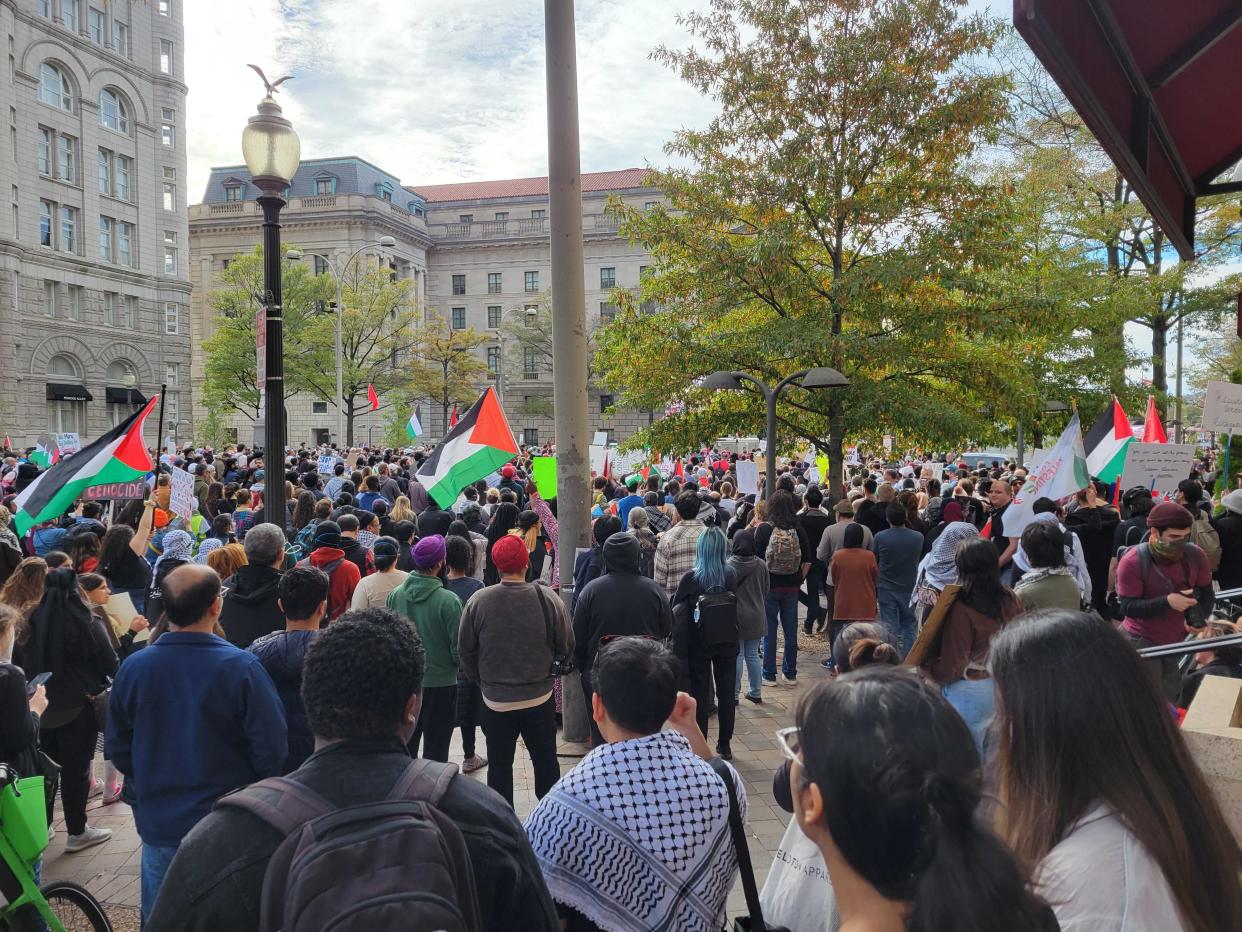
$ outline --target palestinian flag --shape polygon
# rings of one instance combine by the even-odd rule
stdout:
[[[420,415],[420,407],[416,405],[406,425],[406,431],[409,438],[414,439],[420,436],[423,432]]]
[[[55,464],[59,461],[59,448],[55,438],[49,435],[41,435],[37,438],[35,447],[29,457],[30,461],[42,469],[46,469]]]
[[[1089,430],[1084,440],[1084,446],[1087,458],[1087,467],[1090,475],[1108,483],[1118,481],[1125,465],[1127,449],[1133,438],[1133,428],[1115,396],[1110,405]]]
[[[43,473],[16,498],[15,530],[20,538],[34,525],[58,518],[69,510],[85,488],[98,485],[131,481],[143,477],[154,468],[143,437],[144,421],[159,399],[158,394],[122,423],[71,457],[63,459]]]
[[[472,407],[460,418],[419,469],[417,475],[431,497],[443,508],[449,508],[465,486],[494,472],[518,454],[518,446],[493,388],[489,387]]]

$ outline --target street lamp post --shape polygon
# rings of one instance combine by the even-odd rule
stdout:
[[[318,253],[308,253],[324,260],[332,271],[336,282],[336,325],[335,334],[336,400],[337,443],[344,448],[345,440],[343,397],[343,275],[353,260],[366,249],[375,247],[394,248],[396,244],[395,238],[389,235],[383,235],[376,241],[362,245],[347,258],[340,270],[336,269],[328,257]],[[300,250],[291,249],[286,254],[287,259],[300,260],[303,255]]]
[[[766,408],[766,465],[763,498],[769,497],[775,487],[776,471],[777,417],[777,402],[780,394],[788,385],[798,383],[804,388],[840,388],[849,386],[849,380],[837,370],[826,367],[817,367],[798,371],[783,379],[773,387],[769,387],[765,382],[744,372],[734,371],[719,371],[705,378],[702,383],[704,387],[726,390],[742,390],[744,381],[755,385],[764,397]]]
[[[270,477],[264,489],[264,509],[269,521],[284,529],[285,496],[284,469],[286,438],[284,402],[281,266],[279,214],[286,202],[282,193],[290,184],[300,162],[300,140],[273,97],[276,89],[265,81],[267,95],[259,102],[257,114],[251,117],[242,134],[243,156],[253,181],[263,194],[256,199],[263,213],[264,301],[265,342],[264,357],[266,369],[263,388],[266,413],[264,442],[267,470]]]

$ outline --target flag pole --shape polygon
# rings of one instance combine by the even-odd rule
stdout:
[[[164,422],[166,391],[166,383],[161,383],[160,394],[159,426],[158,428],[156,450],[156,459],[157,463],[163,446],[164,432]]]

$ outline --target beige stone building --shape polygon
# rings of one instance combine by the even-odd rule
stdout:
[[[517,438],[533,444],[552,437],[550,366],[537,352],[524,353],[503,331],[506,320],[520,321],[547,299],[550,274],[547,178],[402,187],[396,178],[362,160],[352,157],[304,161],[289,190],[289,205],[282,214],[282,242],[297,246],[320,273],[332,270],[319,253],[338,267],[352,250],[390,234],[397,247],[367,249],[369,261],[390,264],[399,276],[414,278],[423,319],[437,314],[458,329],[472,328],[491,337],[481,350]],[[225,262],[259,242],[261,215],[253,199],[258,195],[243,168],[214,169],[204,201],[190,210],[193,336],[197,346],[212,330],[208,297]],[[659,193],[642,185],[643,169],[582,175],[587,324],[593,329],[614,312],[610,299],[614,287],[636,289],[648,254],[619,236],[615,222],[604,213],[606,197],[614,193],[640,209],[657,201]],[[329,401],[298,397],[288,404],[290,445],[335,439],[335,412]],[[611,412],[612,397],[591,389],[590,412],[596,430],[608,431],[618,441],[651,421],[648,412]],[[385,411],[356,420],[355,439],[377,438],[383,429]],[[444,426],[439,406],[423,402],[423,422],[429,438],[441,436]],[[248,419],[235,424],[239,439],[250,440]],[[196,390],[202,385],[202,360],[197,358],[194,373]]]
[[[4,156],[0,162],[0,345],[0,429],[18,445],[32,444],[41,433],[76,432],[86,442],[106,430],[166,383],[166,433],[186,435],[189,426],[190,329],[184,131],[182,0],[0,0],[0,34],[5,37],[9,60],[0,77],[0,99],[8,126]],[[154,443],[158,427],[153,417],[148,423],[148,439]]]

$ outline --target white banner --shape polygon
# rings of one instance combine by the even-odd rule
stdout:
[[[1042,497],[1056,501],[1072,495],[1087,486],[1089,477],[1078,415],[1075,411],[1069,424],[1057,442],[1031,470],[1027,480],[1003,516],[1004,535],[1011,538],[1020,537],[1022,532],[1034,519],[1032,508],[1034,502]]]

